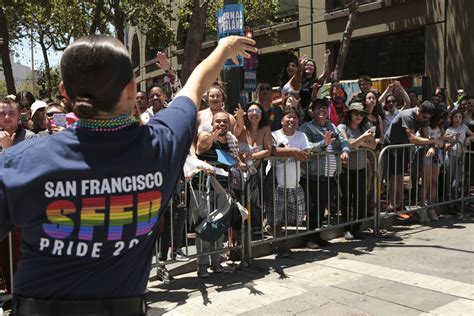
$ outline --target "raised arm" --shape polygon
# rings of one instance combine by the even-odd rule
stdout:
[[[318,78],[318,82],[321,86],[322,85],[329,74],[329,57],[331,54],[330,50],[328,48],[324,54],[324,66],[323,71],[319,77]]]
[[[237,64],[237,55],[241,55],[246,58],[250,58],[250,54],[247,52],[257,52],[257,49],[252,45],[255,45],[255,41],[247,37],[229,36],[220,40],[218,45],[214,51],[195,68],[185,85],[178,93],[175,97],[182,96],[189,97],[194,103],[197,109],[200,103],[202,94],[208,89],[218,76],[222,67],[227,59],[230,58]]]

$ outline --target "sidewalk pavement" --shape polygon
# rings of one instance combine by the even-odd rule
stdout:
[[[149,284],[148,302],[150,307],[149,315],[346,315],[474,315],[474,216],[468,214],[461,220],[454,217],[442,217],[440,221],[424,226],[412,222],[401,223],[390,228],[391,232],[383,237],[368,237],[360,241],[331,240],[332,245],[324,249],[294,249],[291,257],[282,259],[269,256],[254,259],[250,268],[236,269],[231,273],[213,274],[207,279],[198,279],[195,272],[177,276],[174,284],[167,286],[155,280]]]

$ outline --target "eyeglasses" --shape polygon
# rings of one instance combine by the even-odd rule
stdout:
[[[366,114],[364,112],[360,111],[353,111],[353,115],[358,116],[363,116]]]
[[[463,95],[464,93],[464,91],[457,91],[457,95]]]
[[[50,113],[46,113],[46,115],[48,118],[52,118],[55,114],[65,114],[62,112],[48,112]]]
[[[259,88],[260,91],[272,91],[272,87],[270,86],[265,85],[261,85]]]
[[[390,100],[386,100],[386,103],[391,104],[396,103],[396,100],[392,99]]]
[[[262,113],[262,110],[258,109],[250,109],[246,112],[251,113],[258,114]]]

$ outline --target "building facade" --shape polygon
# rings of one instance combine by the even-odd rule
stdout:
[[[474,1],[470,0],[359,0],[359,12],[357,16],[342,79],[354,79],[363,74],[373,77],[386,77],[406,75],[423,75],[423,96],[427,99],[437,86],[445,87],[453,94],[460,86],[474,95],[474,63],[470,62],[474,55],[473,35],[474,31]],[[258,81],[265,81],[278,85],[278,76],[291,53],[300,56],[305,55],[316,60],[318,72],[323,69],[323,55],[327,48],[332,52],[330,59],[330,70],[334,68],[343,32],[346,26],[349,11],[343,8],[343,0],[280,0],[290,21],[271,26],[277,31],[279,43],[265,34],[265,26],[254,29],[254,38],[259,49],[259,65],[257,71]],[[130,49],[140,87],[143,89],[155,82],[162,73],[154,64],[153,55],[147,52],[146,37],[130,29],[128,36]],[[179,70],[183,51],[173,46],[168,52],[173,51],[176,56],[172,58],[173,67]],[[216,44],[215,40],[202,43],[201,58],[207,56]]]

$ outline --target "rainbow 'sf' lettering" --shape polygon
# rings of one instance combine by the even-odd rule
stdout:
[[[73,220],[64,215],[71,214],[76,213],[76,207],[73,202],[66,200],[60,200],[52,202],[48,205],[47,212],[47,216],[49,220],[52,224],[43,224],[43,228],[46,234],[53,238],[63,239],[69,236],[72,232],[74,228],[74,224]]]
[[[105,210],[105,197],[98,197],[94,198],[84,198],[81,213],[81,223],[79,233],[79,240],[93,240],[93,232],[95,226],[104,226],[105,216],[104,212]],[[103,211],[100,213],[96,212],[99,210]]]
[[[161,193],[158,191],[151,191],[142,193],[123,195],[118,195],[110,197],[105,197],[83,198],[80,213],[80,221],[78,229],[78,240],[90,241],[93,240],[94,228],[108,225],[108,240],[122,240],[123,236],[123,230],[125,225],[136,223],[135,237],[146,235],[155,227],[158,222],[161,204]],[[46,234],[51,237],[57,239],[64,239],[70,236],[75,228],[75,221],[66,215],[76,213],[77,209],[76,205],[70,200],[63,199],[52,202],[48,205],[46,212],[49,223],[43,224],[43,228]],[[134,202],[136,196],[136,205]]]
[[[125,196],[115,196],[111,198],[110,205],[109,225],[108,236],[108,240],[122,240],[123,226],[127,224],[133,223],[133,211],[125,211],[125,209],[133,207],[133,195],[127,195]]]
[[[136,236],[141,236],[146,234],[151,231],[158,221],[158,217],[161,204],[161,193],[158,191],[149,191],[151,192],[141,193],[138,194],[137,213],[137,225]]]

